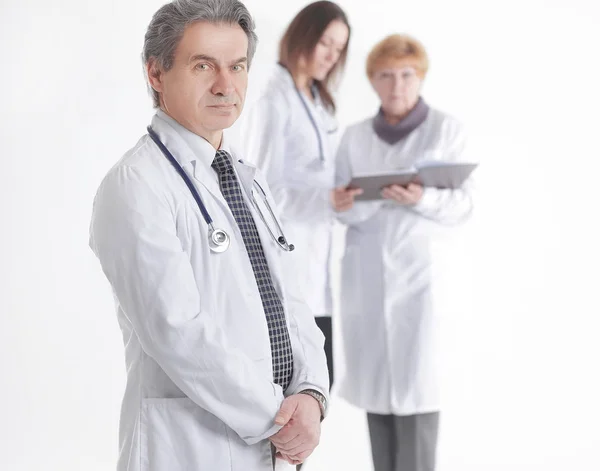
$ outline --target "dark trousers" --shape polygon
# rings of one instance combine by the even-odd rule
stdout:
[[[439,412],[404,416],[367,414],[373,461],[375,471],[435,471],[435,466],[438,430],[439,424]]]
[[[333,384],[334,378],[333,351],[333,342],[332,325],[332,321],[331,317],[316,317],[315,320],[317,325],[323,333],[325,337],[324,349],[326,355],[329,374],[330,386],[330,391]]]

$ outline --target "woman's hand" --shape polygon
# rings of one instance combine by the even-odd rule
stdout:
[[[410,183],[406,188],[402,186],[394,184],[384,188],[382,191],[382,196],[387,199],[391,199],[402,205],[415,205],[421,200],[423,193],[423,186],[415,183]]]
[[[358,195],[363,193],[363,189],[348,189],[345,187],[338,187],[331,191],[331,202],[334,209],[338,212],[346,211],[352,208],[354,203],[354,198]]]

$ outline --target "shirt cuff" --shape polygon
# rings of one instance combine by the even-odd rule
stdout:
[[[425,211],[433,207],[437,199],[437,188],[424,188],[424,190],[421,199],[412,207],[417,211]]]

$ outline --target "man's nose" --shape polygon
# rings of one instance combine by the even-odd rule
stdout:
[[[214,82],[211,90],[213,94],[218,95],[227,96],[231,95],[234,91],[233,81],[230,72],[221,70],[217,75]]]

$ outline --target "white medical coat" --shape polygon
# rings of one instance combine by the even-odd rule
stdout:
[[[274,383],[268,328],[259,292],[239,228],[220,190],[216,173],[210,166],[216,152],[208,142],[188,131],[159,110],[152,122],[152,127],[191,178],[216,226],[231,235],[231,245],[225,253],[214,254],[209,250],[207,225],[186,184],[147,134],[108,173],[96,194],[90,231],[90,245],[99,259],[113,290],[125,347],[127,383],[121,411],[119,471],[171,471],[272,470],[269,436],[279,431],[273,420],[284,398],[282,388]],[[250,201],[254,178],[266,191],[273,207],[267,184],[253,166],[238,160],[243,156],[229,148],[237,175],[258,229],[276,289],[283,302],[294,355],[294,374],[286,396],[311,387],[327,395],[328,378],[323,346],[324,339],[306,305],[288,294],[282,282],[281,267],[286,255],[273,240]]]
[[[471,179],[458,190],[425,189],[421,201],[411,208],[392,201],[357,202],[350,211],[337,213],[339,219],[347,225],[345,252],[342,263],[341,322],[346,371],[339,383],[339,394],[351,403],[372,413],[406,415],[437,411],[440,407],[439,386],[439,316],[443,314],[444,306],[438,304],[438,286],[443,277],[452,275],[452,267],[443,266],[441,252],[448,227],[466,221],[472,210]],[[464,133],[456,120],[432,108],[425,121],[407,137],[391,146],[374,133],[372,118],[348,128],[342,139],[337,158],[337,183],[346,185],[355,176],[409,167],[421,161],[462,161],[465,141]]]
[[[289,242],[295,244],[295,250],[286,260],[284,270],[316,316],[330,316],[332,312],[332,299],[329,266],[330,260],[332,229],[334,218],[330,197],[335,181],[335,154],[339,138],[337,123],[318,96],[312,101],[298,93],[290,73],[283,67],[278,65],[261,96],[243,119],[243,138],[249,157],[265,174],[281,216]]]

